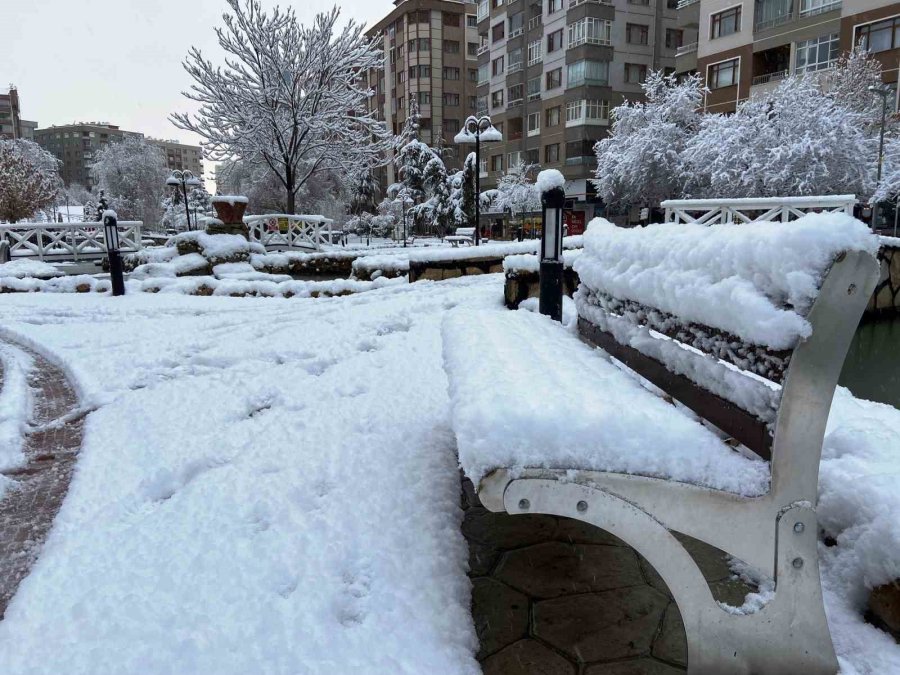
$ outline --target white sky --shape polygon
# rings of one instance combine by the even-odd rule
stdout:
[[[200,138],[174,127],[167,119],[170,112],[193,110],[193,104],[180,94],[191,84],[181,64],[192,44],[200,47],[209,58],[220,55],[213,28],[222,25],[221,16],[227,7],[225,0],[0,0],[0,88],[12,83],[18,87],[23,118],[37,121],[40,128],[80,121],[104,121],[154,137],[197,143]],[[342,17],[373,24],[393,7],[391,0],[342,0]],[[310,23],[316,14],[333,6],[322,1],[294,2],[282,0],[263,0],[263,6],[292,5],[302,23]],[[207,176],[212,167],[207,163]]]

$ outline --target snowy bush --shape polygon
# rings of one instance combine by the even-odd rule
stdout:
[[[513,217],[526,213],[541,211],[541,196],[538,188],[534,181],[537,169],[536,165],[525,163],[521,161],[509,167],[505,174],[499,180],[496,189],[486,191],[481,195],[487,205],[497,211],[504,211],[509,210]]]
[[[53,204],[62,185],[59,175],[59,161],[52,155],[33,142],[25,140],[0,140],[0,220],[15,222],[30,216],[40,209]]]

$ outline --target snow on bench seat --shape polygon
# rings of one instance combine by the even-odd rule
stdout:
[[[460,464],[475,485],[492,470],[536,468],[608,471],[671,479],[750,496],[766,493],[770,478],[768,462],[743,457],[695,419],[641,386],[637,379],[612,364],[601,351],[589,347],[560,325],[528,311],[499,312],[456,310],[443,323],[444,361],[449,380],[453,428],[457,438]]]

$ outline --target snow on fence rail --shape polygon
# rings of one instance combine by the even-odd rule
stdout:
[[[305,249],[322,250],[322,246],[332,244],[332,228],[333,220],[317,215],[279,214],[261,214],[263,215],[248,216],[243,219],[249,230],[249,238],[251,242],[257,242],[269,249]]]
[[[0,225],[0,241],[8,242],[10,258],[63,259],[81,260],[100,259],[107,253],[103,223],[93,221],[77,223],[35,223],[27,222],[4,225]],[[141,230],[143,223],[139,221],[118,221],[120,251],[127,253],[139,251],[142,246]]]
[[[723,223],[787,222],[815,212],[853,214],[853,208],[857,202],[855,195],[838,195],[832,196],[787,197],[726,199],[667,200],[660,203],[665,210],[665,222],[706,224]]]

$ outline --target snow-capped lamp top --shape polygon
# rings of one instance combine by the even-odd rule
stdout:
[[[540,172],[537,177],[536,182],[537,187],[540,192],[544,193],[556,188],[564,189],[565,183],[565,179],[563,175],[559,170],[553,169],[548,169]]]
[[[108,209],[103,211],[102,216],[102,220],[106,221],[105,220],[110,217],[118,220],[117,214],[113,209]]]
[[[227,203],[231,205],[238,203],[247,204],[248,202],[248,198],[244,196],[228,195],[217,195],[210,198],[210,203]]]
[[[502,135],[492,124],[490,127],[479,133],[480,141],[487,142],[500,142],[503,140]],[[476,135],[468,131],[465,127],[454,138],[454,142],[458,144],[476,143]]]

